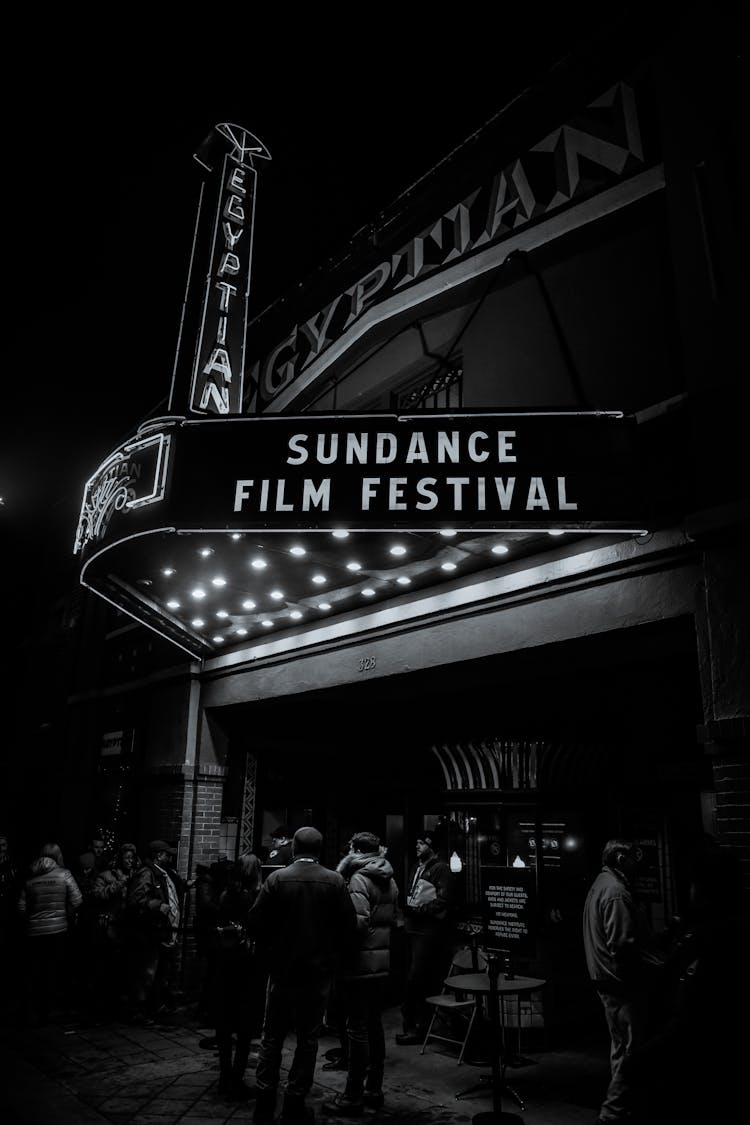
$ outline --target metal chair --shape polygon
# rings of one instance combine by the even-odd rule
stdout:
[[[460,993],[450,990],[445,983],[442,993],[424,998],[426,1003],[434,1009],[420,1053],[424,1054],[428,1040],[434,1039],[460,1046],[458,1065],[462,1063],[465,1049],[481,1003],[473,996],[469,999],[462,999]],[[454,953],[447,977],[460,973],[473,972],[484,972],[487,968],[487,959],[480,950],[462,949]],[[457,1014],[468,1017],[465,1033],[462,1038],[437,1033],[433,1031],[434,1024],[439,1015],[451,1016]]]

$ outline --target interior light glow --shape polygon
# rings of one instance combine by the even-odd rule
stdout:
[[[256,608],[256,603],[249,599],[247,599],[242,602],[242,607],[246,610],[252,610]]]
[[[273,626],[273,621],[268,619],[261,621],[262,626],[267,628]]]
[[[191,591],[191,596],[195,599],[199,600],[205,598],[206,594],[205,590],[199,587],[195,588]]]
[[[445,571],[454,571],[457,567],[455,563],[448,561],[441,564],[441,569]]]
[[[371,597],[375,595],[376,591],[372,588],[364,588],[361,592],[364,597]]]
[[[199,550],[199,554],[203,557],[210,557],[213,553],[213,549],[209,547],[204,547]]]
[[[167,607],[173,610],[179,609],[181,604],[179,601],[172,599],[167,602]]]
[[[174,568],[170,567],[166,567],[162,569],[162,574],[167,577],[172,576],[175,572]]]
[[[297,610],[293,610],[290,614],[290,618],[297,620],[301,619],[303,615],[301,611]]]
[[[270,597],[275,600],[280,600],[284,598],[283,592],[279,590],[274,590],[270,592]]]
[[[214,643],[222,643],[222,642],[224,638],[223,637],[219,635],[215,635],[212,639]]]
[[[401,585],[406,585],[411,584],[411,579],[407,576],[399,576],[396,580],[397,583]]]
[[[260,558],[256,558],[251,561],[251,566],[256,569],[261,570],[266,568],[268,564],[264,559]]]
[[[306,551],[304,547],[300,546],[293,546],[290,550],[290,554],[298,557],[302,557],[306,555]]]
[[[331,608],[331,604],[324,602],[318,604],[318,608],[322,611],[329,611]]]
[[[449,865],[452,873],[457,874],[461,872],[463,866],[462,861],[455,849],[450,856]]]
[[[506,545],[502,544],[497,544],[492,547],[492,553],[499,555],[503,555],[508,553],[509,549]]]
[[[312,578],[313,583],[318,584],[322,584],[326,582],[326,577],[320,574],[315,574]]]
[[[450,538],[455,537],[457,533],[454,529],[441,529],[439,533],[442,537]]]
[[[202,628],[205,624],[204,620],[200,618],[196,618],[191,621],[192,626],[196,628]]]
[[[561,529],[550,529],[547,533],[551,536],[561,536],[565,534],[565,531]]]
[[[224,587],[226,584],[226,579],[220,576],[217,576],[212,579],[212,584],[217,587]]]
[[[335,538],[343,539],[347,538],[350,534],[348,530],[342,529],[337,529],[332,532],[332,536]]]
[[[248,635],[247,634],[248,630],[246,628],[242,627],[237,627],[235,631],[237,635],[242,636]]]
[[[355,572],[361,570],[361,564],[355,561],[351,561],[346,564],[348,570]]]
[[[402,556],[406,554],[406,548],[401,545],[395,545],[390,548],[390,554],[394,556]]]
[[[225,619],[229,616],[227,610],[217,610],[216,613],[216,617],[220,619]]]
[[[235,540],[239,540],[241,537],[241,533],[237,532],[233,532],[235,533],[231,533],[231,539]]]

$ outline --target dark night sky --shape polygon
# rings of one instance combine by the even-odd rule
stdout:
[[[459,28],[455,11],[450,22],[409,31],[389,25],[355,32],[340,24],[341,45],[332,42],[331,31],[284,28],[244,37],[235,29],[204,44],[198,36],[190,49],[126,34],[115,54],[110,30],[105,54],[77,42],[67,27],[67,49],[59,51],[49,27],[27,86],[46,106],[37,134],[22,117],[12,127],[16,165],[10,183],[17,206],[6,214],[6,230],[14,254],[15,375],[7,380],[0,468],[3,520],[28,567],[41,559],[46,573],[68,561],[84,481],[113,446],[130,434],[168,393],[194,213],[195,166],[191,154],[215,122],[227,120],[246,126],[270,148],[272,163],[259,162],[251,317],[342,249],[348,238],[576,44],[595,35],[606,22],[568,11],[554,16],[531,9],[491,32],[476,15]]]

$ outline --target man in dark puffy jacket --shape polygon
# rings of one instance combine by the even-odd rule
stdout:
[[[293,1029],[297,1042],[288,1076],[281,1119],[285,1124],[311,1121],[313,1111],[304,1103],[313,1081],[320,1032],[336,968],[343,954],[355,944],[356,914],[343,877],[319,864],[323,837],[314,827],[302,827],[293,835],[293,863],[270,873],[248,916],[248,927],[267,959],[269,974],[263,1030],[256,1073],[256,1100],[254,1119],[257,1125],[270,1125],[275,1119],[275,1109],[284,1040]]]
[[[357,918],[357,948],[350,965],[344,968],[344,997],[349,1045],[349,1063],[345,1090],[332,1101],[323,1103],[323,1109],[329,1116],[362,1116],[365,1105],[379,1109],[383,1104],[382,1082],[385,1058],[385,1041],[382,1020],[382,996],[384,980],[390,971],[390,942],[398,892],[390,862],[380,852],[380,838],[369,832],[358,832],[351,838],[349,854],[342,859],[337,869],[346,880]]]

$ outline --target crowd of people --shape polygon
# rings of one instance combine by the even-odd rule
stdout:
[[[177,1006],[172,988],[178,937],[187,924],[187,890],[196,890],[191,926],[203,972],[198,1009],[213,1033],[200,1044],[218,1051],[220,1093],[235,1101],[255,1098],[254,1120],[260,1125],[275,1120],[283,1047],[290,1032],[296,1036],[296,1048],[283,1095],[281,1117],[284,1122],[309,1121],[308,1094],[314,1078],[320,1030],[334,1021],[341,1035],[341,1050],[329,1052],[328,1068],[346,1070],[345,1090],[324,1106],[328,1116],[361,1116],[366,1106],[381,1107],[386,1050],[382,1019],[383,983],[390,976],[392,930],[405,920],[409,955],[401,1046],[422,1040],[425,995],[439,984],[444,967],[439,956],[448,947],[449,866],[436,857],[429,834],[419,839],[404,906],[384,844],[371,831],[355,833],[335,871],[321,864],[322,835],[316,828],[278,826],[263,869],[259,857],[249,853],[197,867],[193,878],[185,880],[175,870],[175,850],[166,840],[151,840],[143,858],[131,842],[109,850],[101,836],[91,839],[70,869],[57,843],[45,843],[25,871],[11,858],[6,837],[0,836],[0,899],[3,952],[27,965],[27,986],[20,998],[19,1018],[43,1027],[54,1010],[94,1023],[122,1020],[150,1025]],[[260,1038],[254,1087],[244,1079],[253,1039]]]
[[[194,877],[185,881],[175,870],[175,850],[165,840],[151,840],[142,859],[133,843],[108,850],[102,838],[93,838],[70,870],[57,843],[45,843],[26,871],[12,857],[6,837],[0,835],[0,959],[5,965],[26,964],[21,1017],[43,1026],[55,1007],[95,1022],[120,1019],[149,1024],[174,1009],[175,954],[189,919],[203,973],[199,1008],[210,1034],[199,1043],[219,1053],[219,1093],[233,1102],[254,1099],[254,1123],[268,1125],[277,1119],[283,1047],[292,1033],[296,1040],[280,1106],[283,1125],[311,1121],[308,1099],[317,1066],[318,1042],[323,1027],[338,1030],[341,1046],[328,1052],[324,1068],[346,1071],[344,1091],[322,1104],[327,1116],[357,1117],[384,1104],[383,1079],[387,1061],[382,1006],[390,973],[393,928],[403,926],[408,960],[401,997],[402,1031],[393,1038],[394,1049],[423,1043],[428,1013],[424,998],[439,991],[452,950],[450,871],[427,832],[415,841],[415,859],[402,896],[381,839],[369,831],[355,832],[334,871],[321,862],[323,837],[315,827],[278,827],[265,862],[252,853],[197,866]],[[745,1014],[748,997],[747,943],[750,933],[742,864],[724,849],[710,847],[695,862],[686,914],[672,929],[656,936],[649,927],[635,889],[639,849],[630,839],[612,838],[604,848],[601,871],[591,885],[583,911],[583,945],[589,976],[601,1003],[611,1043],[611,1080],[600,1109],[599,1122],[666,1120],[670,1113],[723,1102],[735,1092],[743,1068],[735,1022]],[[723,1034],[721,1052],[707,1059],[706,1040],[712,1029]],[[259,1039],[254,1086],[244,1081],[253,1041]],[[186,893],[195,888],[195,910],[188,911]]]

